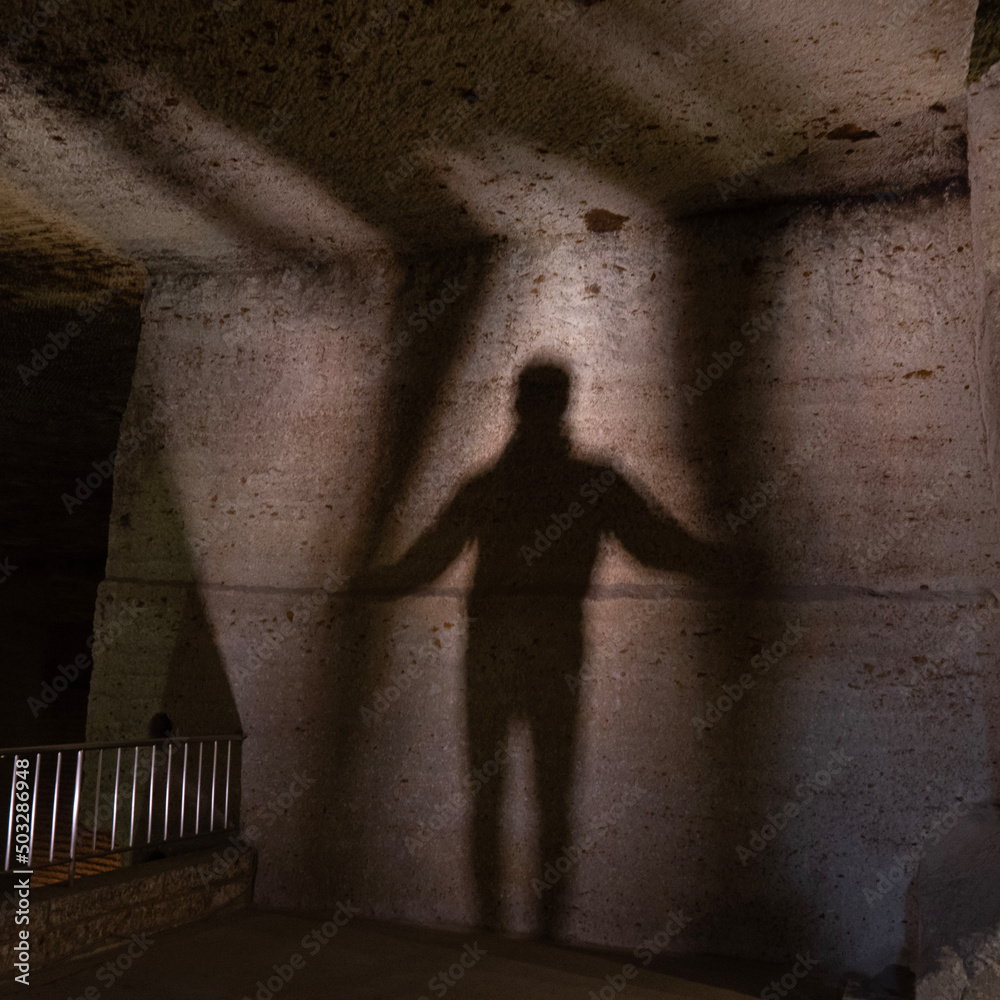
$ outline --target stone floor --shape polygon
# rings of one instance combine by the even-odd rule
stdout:
[[[385,925],[341,914],[321,917],[266,912],[254,908],[131,942],[131,957],[125,945],[91,960],[33,973],[29,988],[7,982],[0,986],[0,995],[46,1000],[267,1000],[419,1000],[449,996],[450,1000],[609,1000],[627,991],[627,999],[728,1000],[759,997],[770,980],[788,969],[711,959],[679,959],[663,972],[643,968],[631,979],[622,974],[628,956],[603,954],[487,934],[444,932]],[[827,1000],[840,994],[811,974],[785,1000]]]

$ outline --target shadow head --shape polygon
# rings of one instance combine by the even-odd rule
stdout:
[[[570,376],[563,367],[550,363],[534,363],[525,367],[519,375],[515,408],[521,423],[556,429],[560,426],[569,404],[570,390]]]

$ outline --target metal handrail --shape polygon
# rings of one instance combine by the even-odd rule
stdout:
[[[40,804],[40,778],[44,754],[55,754],[55,784],[52,792],[48,863],[40,868],[69,864],[69,881],[73,879],[77,860],[101,857],[145,845],[159,845],[188,841],[216,832],[216,799],[220,742],[226,745],[220,831],[228,831],[234,743],[241,744],[244,738],[241,733],[203,736],[175,736],[123,742],[81,743],[0,748],[0,760],[13,756],[9,818],[4,870],[11,870],[15,789],[18,779],[18,759],[34,767],[26,864],[22,852],[16,865],[21,868],[33,868],[38,816],[49,816],[48,803]],[[91,750],[97,754],[93,801],[93,827],[89,853],[79,854],[79,826],[83,791],[84,757]],[[72,810],[68,832],[69,856],[56,859],[57,828],[60,816],[60,784],[63,772],[63,757],[76,756],[72,789]],[[101,825],[101,783],[106,750],[115,751],[114,788],[110,820],[110,850],[98,851],[98,830]],[[136,842],[136,801],[139,794],[145,799],[145,788],[139,784],[141,749],[151,747],[143,783],[148,779],[148,822],[142,844]],[[175,834],[171,832],[171,773],[174,748],[184,747],[179,784],[180,810],[179,826]],[[197,781],[192,780],[195,801],[193,833],[185,835],[185,809],[188,799],[190,744],[198,744]],[[208,831],[203,831],[202,777],[206,743],[212,747],[210,794],[207,801]],[[132,751],[131,795],[121,790],[122,751]],[[128,800],[128,836],[119,842],[119,797]],[[163,839],[153,839],[154,808],[161,805],[163,810]],[[157,780],[157,750],[165,747],[167,754],[166,778]],[[26,773],[22,768],[22,783]]]
[[[39,752],[57,752],[61,751],[113,749],[120,747],[138,747],[170,743],[174,744],[219,741],[228,741],[241,742],[246,738],[243,734],[223,734],[189,737],[174,736],[119,742],[74,743],[20,747],[0,748],[0,757],[15,753],[22,755]]]

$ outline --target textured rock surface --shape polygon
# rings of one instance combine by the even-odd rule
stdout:
[[[654,932],[675,907],[699,916],[684,933],[683,946],[781,958],[806,946],[826,960],[879,970],[905,947],[905,889],[897,884],[866,906],[882,871],[974,783],[987,788],[992,749],[983,723],[996,696],[980,665],[993,651],[997,600],[980,586],[994,574],[995,511],[981,419],[983,383],[975,363],[975,295],[968,198],[959,190],[920,200],[764,211],[671,228],[659,239],[624,233],[442,256],[408,273],[387,257],[365,274],[225,276],[155,281],[148,297],[130,418],[162,401],[172,412],[159,438],[117,477],[109,574],[101,589],[102,614],[133,598],[155,609],[103,659],[92,690],[90,736],[113,737],[162,706],[184,733],[235,710],[244,728],[244,821],[258,821],[292,766],[323,776],[314,790],[262,833],[258,899],[270,905],[316,906],[347,891],[380,918],[471,923],[469,831],[474,803],[463,781],[465,607],[472,565],[469,552],[424,595],[373,604],[344,590],[366,556],[392,561],[433,521],[459,484],[495,461],[512,429],[513,380],[529,356],[561,358],[574,376],[569,429],[582,454],[604,456],[658,498],[695,536],[766,557],[765,586],[750,600],[727,595],[708,581],[646,569],[611,543],[602,551],[585,611],[585,651],[572,817],[578,835],[637,784],[647,792],[567,876],[572,916],[564,932],[575,939],[630,947],[639,933]],[[538,817],[526,733],[515,728],[505,831],[509,837],[507,919],[520,930],[532,929]],[[389,364],[401,322],[451,279],[469,285],[474,266],[487,272],[473,310],[461,298]],[[748,671],[759,680],[708,731],[695,723]],[[734,534],[726,515],[782,473],[779,491]],[[684,391],[736,339],[747,348],[699,397]],[[764,676],[750,660],[785,636],[795,623],[803,638]],[[750,839],[791,801],[803,808],[759,853]],[[839,751],[850,758],[822,793],[796,792]],[[743,325],[774,308],[753,344]],[[455,360],[440,374],[432,366],[446,346]]]
[[[17,49],[4,94],[2,171],[18,185],[3,207],[28,193],[143,263],[150,276],[124,433],[149,427],[115,475],[107,574],[97,598],[101,630],[139,601],[145,612],[99,655],[90,697],[89,738],[143,735],[153,713],[165,710],[182,734],[243,726],[243,819],[260,830],[258,898],[267,905],[322,907],[347,894],[370,916],[418,922],[474,923],[476,811],[498,785],[474,792],[465,781],[467,653],[556,650],[555,633],[583,647],[572,783],[536,769],[525,725],[512,726],[503,805],[503,918],[516,931],[538,928],[533,879],[547,862],[534,845],[553,804],[570,794],[568,837],[582,844],[595,820],[611,817],[562,873],[564,938],[632,948],[680,909],[693,918],[671,947],[787,959],[806,950],[833,967],[875,972],[907,955],[909,861],[944,813],[990,786],[996,761],[997,488],[995,367],[991,336],[993,133],[989,75],[976,85],[967,133],[965,83],[975,4],[737,4],[726,24],[697,5],[430,3],[385,7],[225,2],[179,14],[105,0],[63,10]],[[563,366],[573,382],[566,423],[578,457],[609,468],[760,582],[748,594],[703,563],[687,574],[652,568],[611,540],[601,546],[582,614],[554,591],[475,628],[466,600],[492,597],[473,584],[475,551],[423,553],[424,591],[391,599],[363,574],[399,558],[469,479],[496,464],[514,430],[518,373],[538,358]],[[269,807],[298,770],[317,782],[280,815]],[[524,479],[524,502],[559,518]],[[966,134],[976,139],[968,185]]]
[[[643,206],[663,204],[683,212],[724,199],[716,181],[735,182],[727,200],[913,187],[964,173],[964,89],[976,7],[974,0],[851,3],[831,0],[798,9],[778,0],[717,5],[641,3],[625,12],[608,3],[536,2],[355,2],[319,6],[240,0],[161,9],[114,0],[64,6],[14,50],[25,81],[10,92],[18,100],[7,121],[6,174],[68,213],[99,226],[131,253],[210,258],[225,253],[309,252],[310,237],[327,252],[374,239],[407,246],[454,246],[502,232],[527,237],[577,232],[582,200],[631,216]],[[10,0],[5,9],[12,30],[34,13],[35,0]]]
[[[916,1000],[938,1000],[945,997],[960,1000],[964,997],[969,984],[962,959],[950,948],[946,947],[941,951],[936,970],[918,980],[916,990]]]

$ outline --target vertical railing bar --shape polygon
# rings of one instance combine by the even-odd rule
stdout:
[[[228,813],[229,803],[230,781],[230,771],[231,757],[232,741],[228,739],[227,744],[226,779],[225,800],[224,821],[224,829],[228,829]]]
[[[147,844],[151,843],[151,837],[153,818],[153,800],[156,746],[154,744],[151,748],[150,788],[149,797],[149,811],[147,831]]]
[[[129,847],[133,847],[134,841],[135,813],[137,790],[137,785],[139,754],[139,747],[135,745],[134,754],[132,791],[131,796],[131,811],[129,841]]]
[[[53,861],[54,851],[54,845],[56,833],[56,825],[61,767],[62,751],[57,752],[57,764],[55,780],[55,790],[53,802],[52,820],[50,842],[49,862]]]
[[[77,750],[77,763],[73,804],[70,850],[69,881],[72,881],[75,871],[75,855],[77,826],[79,814],[83,760],[84,750]]]
[[[48,857],[50,863],[55,862],[55,844],[59,826],[63,755],[73,748],[77,753],[70,823],[68,881],[74,880],[78,855],[85,755],[89,750],[98,749],[91,850],[96,852],[100,829],[101,793],[104,775],[103,759],[106,748],[116,750],[109,847],[112,853],[119,844],[119,800],[123,793],[121,787],[123,750],[128,750],[128,744],[112,744],[108,746],[79,746],[61,750],[53,747],[56,757]],[[219,742],[224,738],[226,743],[225,786],[223,793],[223,829],[229,829],[231,798],[235,792],[233,782],[233,739],[222,737],[213,741],[209,829],[214,832],[219,779]],[[28,865],[32,865],[41,789],[41,761],[44,750],[36,750],[35,771],[32,790],[28,838]],[[17,795],[18,752],[14,752],[9,805],[7,839],[4,857],[5,869],[9,871],[13,854]],[[189,765],[194,766],[190,751],[191,742],[184,741],[180,791],[181,798],[178,837],[183,839],[187,832]],[[201,809],[205,778],[204,772],[205,740],[199,739],[195,796],[195,827],[193,836],[201,835]],[[134,847],[138,791],[138,775],[141,746],[135,743],[133,757],[132,793],[129,808],[128,847]],[[156,793],[156,744],[150,744],[149,807],[146,842],[151,845]],[[164,794],[164,843],[170,836],[169,819],[174,743],[167,741],[167,763]]]
[[[196,822],[195,835],[197,836],[200,831],[200,805],[202,786],[202,767],[204,743],[200,740],[199,744],[198,771],[197,790],[196,801]]]
[[[168,836],[168,820],[170,792],[170,783],[173,743],[168,743],[168,757],[165,792],[164,832],[163,837],[165,843]]]
[[[103,763],[103,748],[99,749],[98,770],[95,791],[94,816],[93,821],[94,824],[92,842],[92,851],[96,851],[98,825],[99,795],[102,769]]]
[[[214,741],[213,760],[211,799],[210,826],[210,832],[214,832],[214,810],[216,795],[216,782],[217,768],[218,746],[218,740]]]
[[[41,753],[36,753],[36,764],[29,836],[29,849],[28,866],[30,869],[32,859],[36,814],[38,799]]]
[[[184,744],[180,811],[180,826],[179,835],[183,839],[184,831],[185,806],[186,800],[186,782],[188,759],[188,751],[189,743]]]
[[[117,806],[120,778],[121,752],[123,747],[119,746],[117,750],[114,789],[110,850],[114,851],[117,821]]]
[[[10,859],[13,834],[13,827],[15,800],[15,794],[18,766],[17,768],[18,754],[14,754],[11,786],[10,805],[5,862],[5,871],[10,870]]]

